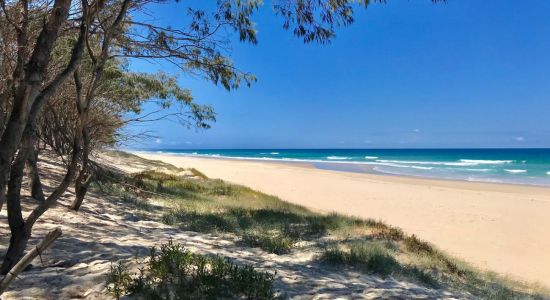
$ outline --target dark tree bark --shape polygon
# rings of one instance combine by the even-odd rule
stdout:
[[[6,201],[6,194],[5,187],[0,187],[0,211],[2,210],[3,206]]]
[[[88,174],[89,157],[89,135],[86,127],[88,122],[88,117],[90,98],[82,99],[81,91],[82,85],[78,71],[76,71],[74,76],[78,102],[77,106],[78,116],[79,114],[80,131],[75,131],[75,136],[79,135],[83,145],[81,162],[81,168],[75,182],[75,198],[69,208],[77,212],[81,206],[92,178],[91,174]]]
[[[24,221],[22,214],[20,194],[25,164],[33,150],[36,143],[36,130],[38,120],[44,105],[55,91],[76,68],[80,62],[84,46],[84,39],[87,28],[86,21],[81,24],[79,37],[73,49],[69,63],[65,69],[44,89],[40,90],[54,42],[57,38],[59,29],[67,18],[71,0],[56,0],[49,20],[45,25],[38,38],[37,44],[27,68],[27,74],[25,78],[30,78],[26,88],[16,94],[14,109],[0,143],[0,186],[8,185],[7,197],[8,221],[11,233],[10,244],[0,269],[0,273],[5,274],[16,264],[23,255],[32,231],[33,225],[44,212],[55,203],[68,187],[75,175],[81,145],[80,136],[76,134],[73,145],[73,154],[64,179],[51,195],[37,206]],[[10,159],[18,148],[17,156],[12,164]],[[39,61],[40,65],[34,66],[33,60]],[[82,130],[81,126],[76,130]],[[21,86],[25,86],[22,82]]]
[[[70,208],[75,211],[79,210],[87,193],[90,184],[93,180],[94,175],[89,173],[86,177],[86,175],[82,176],[79,175],[75,183],[75,198]]]
[[[73,141],[73,149],[71,159],[64,177],[62,181],[47,199],[39,204],[29,215],[25,221],[22,216],[20,195],[22,178],[24,174],[24,169],[30,150],[33,146],[33,133],[27,133],[24,137],[20,150],[11,168],[7,197],[8,221],[11,233],[10,243],[2,264],[0,269],[0,273],[5,274],[23,257],[24,251],[31,235],[32,229],[35,223],[40,217],[45,212],[56,202],[67,189],[73,180],[77,170],[78,162],[82,147],[81,142],[81,135],[76,134]],[[77,130],[81,130],[83,125],[79,124]]]
[[[26,225],[22,215],[21,202],[20,196],[22,179],[24,175],[24,167],[27,159],[26,154],[20,151],[17,156],[11,168],[9,184],[8,183],[7,199],[8,221],[11,233],[10,243],[1,268],[0,273],[5,274],[16,264],[23,255],[25,249],[30,236],[30,231]]]
[[[45,198],[40,177],[38,166],[37,166],[39,154],[38,145],[35,145],[28,157],[27,164],[29,171],[29,175],[31,191],[31,196],[35,199],[41,202],[45,202]]]
[[[58,36],[59,31],[63,24],[67,19],[70,6],[72,0],[55,0],[52,11],[49,16],[48,21],[44,23],[36,42],[34,49],[30,58],[24,69],[24,76],[20,82],[13,97],[13,107],[8,121],[0,139],[0,189],[4,188],[8,182],[12,161],[21,141],[24,130],[25,129],[31,108],[35,100],[39,96],[43,81],[53,48]],[[9,196],[7,200],[9,203]]]

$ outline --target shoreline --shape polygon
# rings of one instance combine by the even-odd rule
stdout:
[[[193,167],[211,177],[247,186],[265,193],[277,196],[283,200],[325,212],[336,212],[348,215],[382,220],[432,243],[454,256],[461,258],[483,269],[495,271],[515,279],[538,282],[550,287],[550,237],[547,230],[550,226],[550,188],[535,186],[431,179],[391,175],[366,174],[319,169],[311,165],[273,161],[243,160],[209,157],[195,157],[178,155],[131,152],[148,159],[159,160],[181,167]]]
[[[126,152],[140,156],[168,156],[176,158],[181,157],[196,159],[204,159],[217,161],[240,162],[251,162],[281,165],[287,165],[318,170],[341,173],[360,174],[367,176],[373,176],[373,178],[383,178],[402,179],[406,182],[414,183],[416,181],[423,184],[440,184],[444,186],[446,182],[452,184],[449,186],[454,186],[462,184],[480,189],[486,188],[490,190],[499,189],[504,189],[513,193],[516,187],[521,189],[528,188],[547,190],[550,194],[550,185],[504,182],[497,182],[477,180],[467,180],[456,178],[444,178],[442,177],[391,173],[374,170],[375,167],[368,164],[363,164],[355,162],[333,161],[321,161],[295,160],[297,161],[278,159],[270,159],[234,157],[200,155],[196,155],[169,153],[162,153],[147,151],[141,151],[123,150]],[[339,168],[323,168],[322,165],[342,165],[347,167]],[[353,171],[350,167],[355,167],[360,170]]]

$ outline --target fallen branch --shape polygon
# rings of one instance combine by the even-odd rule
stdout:
[[[35,257],[39,255],[50,246],[56,239],[62,235],[62,230],[58,227],[47,234],[41,242],[34,248],[30,251],[9,271],[0,283],[0,295],[2,295],[5,291],[9,285],[32,261]]]

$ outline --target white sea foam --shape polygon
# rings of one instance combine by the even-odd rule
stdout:
[[[386,163],[395,163],[410,164],[431,165],[435,165],[456,166],[475,166],[479,164],[475,162],[454,162],[428,161],[410,161],[390,160],[376,160],[377,162]]]
[[[468,163],[483,164],[504,164],[511,163],[514,161],[512,160],[482,160],[464,159],[460,159],[460,162]]]
[[[528,170],[516,169],[505,169],[506,172],[513,173],[526,173],[527,171]]]
[[[467,170],[467,171],[482,172],[487,172],[491,170],[492,169],[482,169],[470,168],[465,170]]]
[[[340,156],[327,156],[326,158],[329,160],[346,160],[350,159],[350,157]]]
[[[365,156],[365,159],[371,159],[374,160],[379,158],[376,156]]]
[[[469,177],[465,179],[468,181],[480,182],[497,183],[503,183],[503,181],[498,179],[492,178],[483,178],[473,177]]]
[[[425,170],[429,170],[433,169],[433,167],[429,167],[415,166],[410,166],[415,169]]]
[[[550,171],[545,174],[550,175]]]
[[[272,152],[269,154],[273,155],[277,155],[280,153],[278,152]]]

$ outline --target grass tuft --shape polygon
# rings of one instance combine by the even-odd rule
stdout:
[[[383,276],[387,276],[392,274],[399,268],[399,264],[382,243],[373,241],[366,241],[353,243],[346,249],[335,246],[326,250],[320,257],[320,261],[334,265],[347,265],[356,267],[366,272]]]

